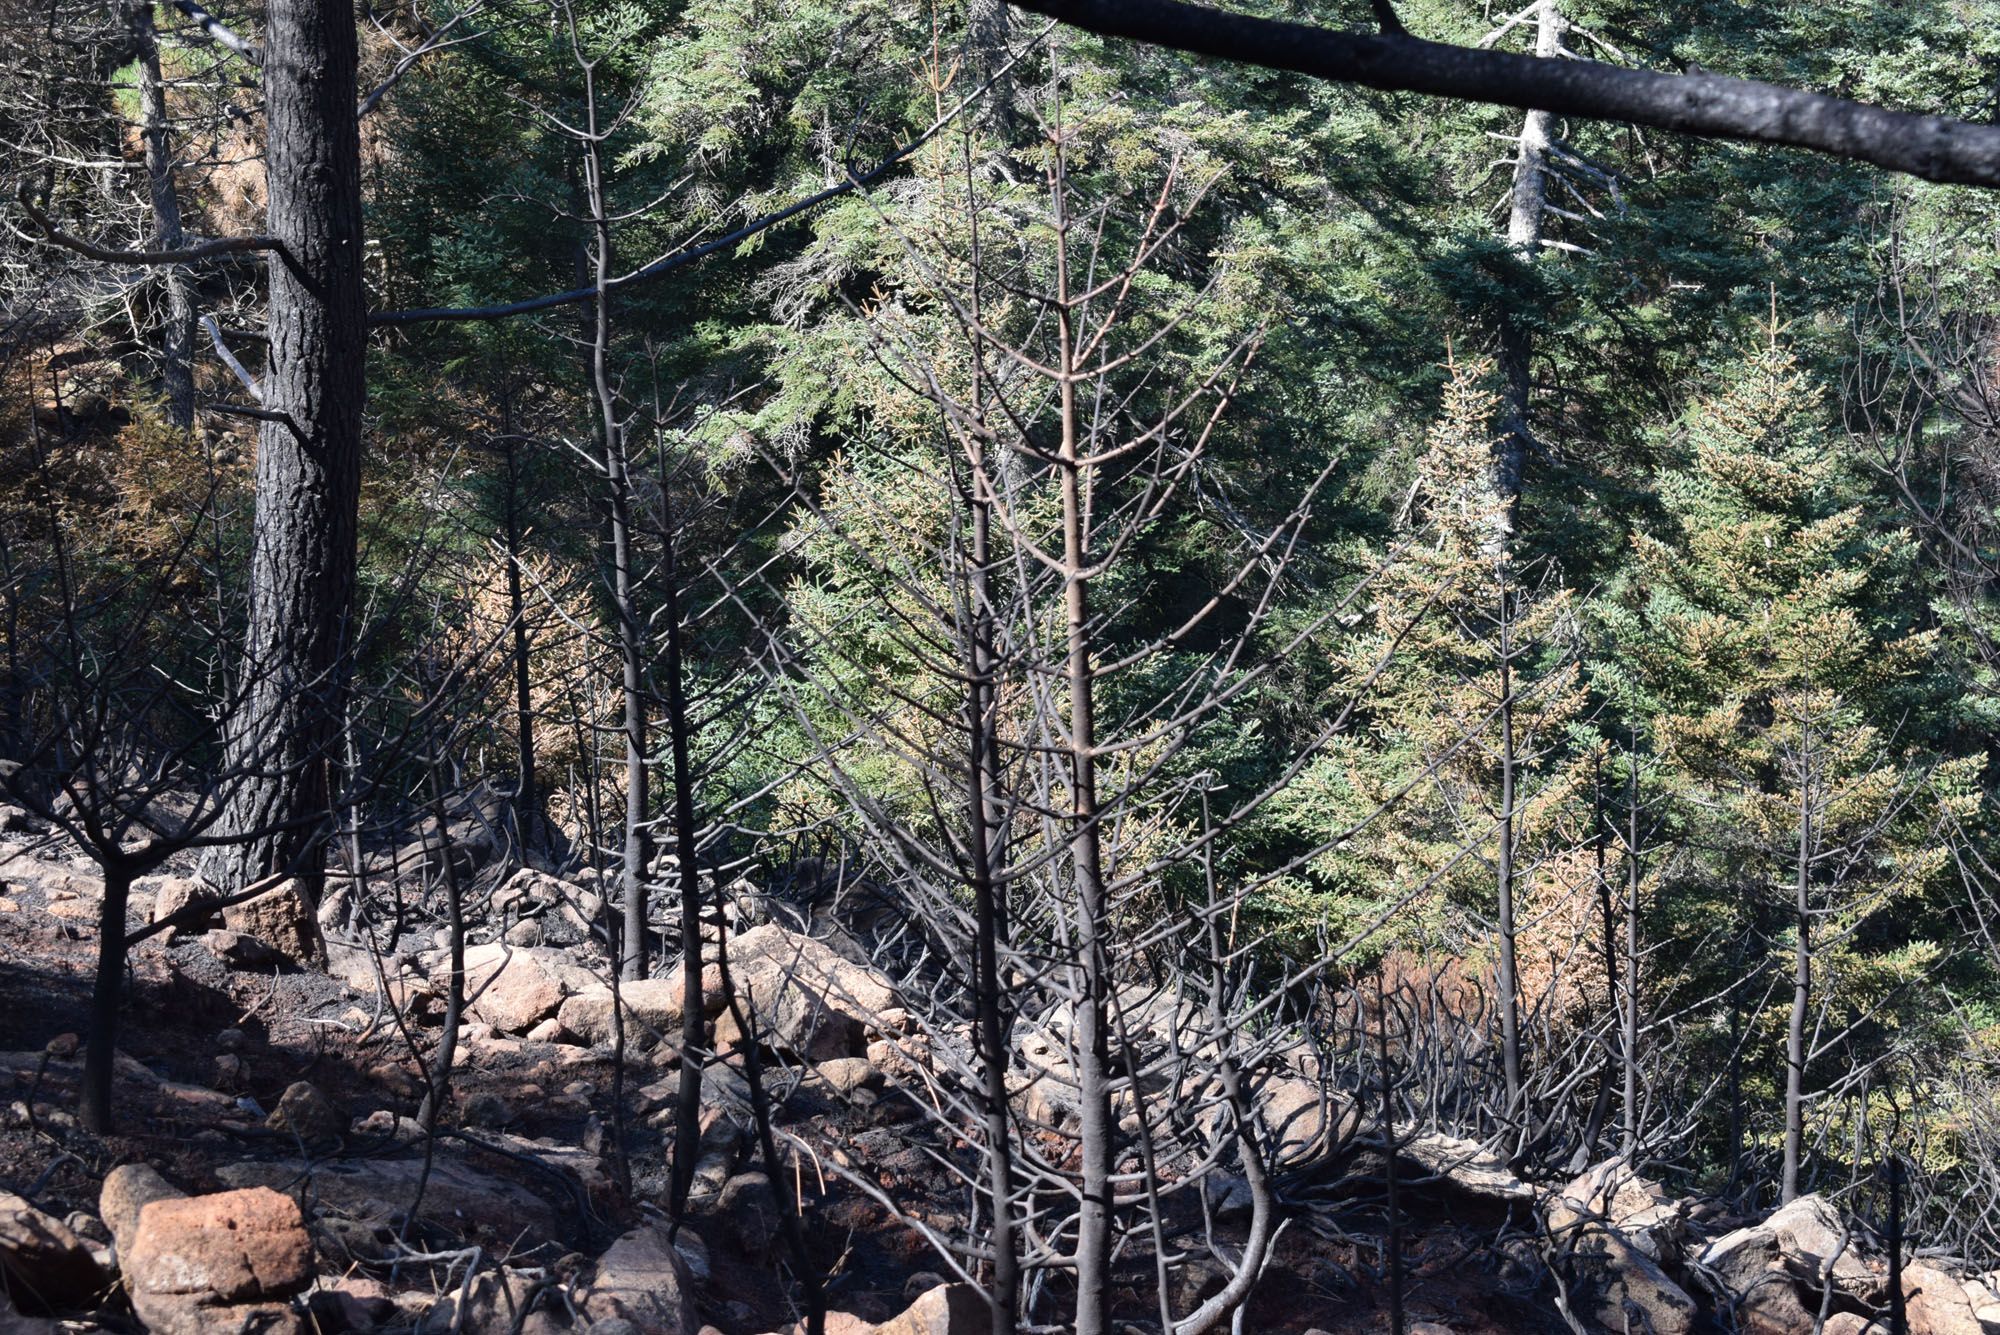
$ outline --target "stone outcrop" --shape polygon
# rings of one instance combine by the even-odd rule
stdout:
[[[1621,1158],[1593,1167],[1548,1199],[1543,1210],[1549,1233],[1572,1279],[1572,1302],[1609,1331],[1648,1330],[1657,1335],[1689,1335],[1700,1321],[1698,1303],[1666,1269],[1679,1264],[1683,1217],[1679,1205],[1656,1184],[1634,1175]]]
[[[977,1335],[991,1328],[991,1309],[976,1288],[966,1284],[944,1284],[924,1292],[900,1315],[874,1328],[874,1335]]]

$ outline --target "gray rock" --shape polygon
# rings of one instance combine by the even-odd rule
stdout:
[[[623,1235],[596,1263],[587,1280],[577,1287],[578,1304],[584,1316],[594,1322],[618,1319],[627,1322],[640,1335],[698,1335],[699,1325],[690,1294],[691,1280],[686,1266],[662,1230],[646,1226]]]

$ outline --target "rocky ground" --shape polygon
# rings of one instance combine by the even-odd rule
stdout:
[[[611,998],[589,930],[589,886],[520,870],[493,895],[465,963],[471,1002],[435,1137],[416,1121],[450,967],[427,927],[381,955],[335,944],[328,972],[290,968],[266,939],[282,920],[254,907],[221,925],[154,937],[133,950],[117,1072],[118,1132],[90,1136],[74,1121],[100,890],[93,871],[18,812],[0,813],[0,1335],[58,1329],[172,1332],[408,1330],[534,1335],[563,1330],[738,1335],[788,1330],[800,1313],[778,1235],[777,1194],[757,1154],[740,1066],[710,1070],[692,1221],[672,1237],[663,1226],[678,1066],[679,978],[626,987],[626,1062],[615,1063]],[[1887,1310],[1887,1265],[1875,1243],[1814,1197],[1763,1220],[1736,1220],[1605,1164],[1559,1191],[1529,1187],[1467,1145],[1403,1136],[1410,1330],[1426,1335],[1548,1331],[1870,1331]],[[789,925],[767,921],[733,938],[736,975],[769,1029],[778,1124],[803,1146],[779,1165],[803,1203],[806,1244],[826,1283],[831,1332],[960,1335],[987,1326],[977,1294],[947,1283],[923,1232],[963,1235],[965,1200],[941,1162],[961,1153],[926,1112],[925,1053],[885,975]],[[1387,1329],[1379,1208],[1365,1126],[1351,1114],[1335,1118],[1313,1083],[1281,1072],[1259,1086],[1275,1147],[1327,1161],[1322,1175],[1294,1172],[1289,1226],[1245,1316],[1244,1331],[1345,1334]],[[1916,1335],[2000,1333],[2000,1302],[1983,1279],[1919,1265],[1904,1272]],[[185,902],[191,883],[168,875],[137,886],[130,927]],[[1120,1272],[1132,1330],[1157,1329],[1151,1268]],[[1174,1271],[1182,1312],[1223,1279],[1198,1263]],[[1225,1180],[1214,1201],[1227,1229],[1232,1214]],[[724,1016],[717,1042],[742,1041]]]

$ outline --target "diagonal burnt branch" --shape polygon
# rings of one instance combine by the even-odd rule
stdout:
[[[263,61],[262,49],[240,37],[195,0],[173,0],[174,7],[201,30],[205,35],[249,62],[261,68]]]
[[[264,252],[283,253],[284,247],[277,238],[263,235],[222,238],[189,247],[161,250],[137,250],[102,247],[62,231],[36,203],[24,182],[17,192],[17,199],[43,240],[93,260],[136,266],[160,266],[185,264],[230,255]]]
[[[1456,46],[1405,36],[1345,31],[1227,12],[1181,0],[1009,0],[1018,7],[1091,32],[1363,86],[1636,124],[1694,135],[1802,148],[1872,164],[1937,182],[2000,188],[2000,128],[1906,112],[1771,84],[1707,74],[1672,75],[1581,60],[1556,60]]]

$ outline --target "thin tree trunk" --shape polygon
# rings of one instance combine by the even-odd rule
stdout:
[[[1076,907],[1078,981],[1075,990],[1075,1043],[1078,1065],[1081,1199],[1076,1249],[1077,1299],[1075,1335],[1103,1335],[1109,1328],[1113,1145],[1109,1060],[1107,906],[1098,815],[1094,705],[1094,670],[1091,662],[1088,539],[1076,393],[1074,312],[1070,303],[1067,242],[1069,225],[1060,155],[1055,169],[1057,322],[1059,345],[1061,436],[1057,464],[1061,485],[1067,660],[1071,851]]]
[[[1499,632],[1499,705],[1501,784],[1496,867],[1499,947],[1499,987],[1502,1029],[1502,1055],[1506,1094],[1506,1116],[1511,1126],[1522,1116],[1522,1071],[1518,987],[1517,934],[1515,919],[1515,795],[1517,759],[1513,718],[1514,696],[1512,669],[1513,648],[1511,595],[1502,581]]]
[[[646,978],[648,967],[646,876],[650,841],[646,824],[647,791],[643,635],[636,600],[630,482],[624,437],[610,376],[610,283],[614,262],[598,127],[594,76],[586,69],[585,185],[595,236],[591,377],[604,449],[603,467],[608,494],[614,613],[617,621],[625,750],[625,802],[621,889],[623,916],[620,950],[622,976],[629,981]]]
[[[263,75],[267,126],[268,230],[283,246],[268,265],[269,361],[263,383],[264,407],[276,416],[263,424],[258,451],[249,627],[239,717],[230,731],[229,769],[241,778],[225,824],[239,839],[218,851],[203,868],[210,882],[232,889],[297,864],[305,940],[318,941],[315,907],[324,877],[317,857],[305,860],[328,811],[328,774],[346,686],[346,652],[354,588],[365,352],[362,219],[356,97],[356,39],[352,6],[333,0],[270,0]]]
[[[1808,761],[1800,782],[1799,829],[1793,909],[1795,918],[1794,990],[1787,1031],[1785,1097],[1785,1132],[1780,1194],[1780,1204],[1792,1202],[1799,1193],[1804,1124],[1804,1073],[1811,988],[1812,948],[1810,890],[1811,820],[1811,769]]]
[[[512,436],[510,421],[502,424],[507,435],[505,525],[508,611],[511,625],[517,748],[519,753],[517,785],[514,802],[516,826],[525,849],[546,849],[546,826],[536,773],[534,723],[529,645],[524,592],[520,563],[524,552],[519,500],[518,443]]]
[[[989,1293],[992,1335],[1012,1335],[1018,1324],[1021,1274],[1014,1214],[1014,1174],[1007,1084],[1008,1026],[999,952],[1005,931],[1004,889],[997,881],[1002,813],[999,789],[995,677],[997,669],[992,601],[992,503],[987,491],[997,485],[982,438],[970,432],[970,484],[964,497],[971,519],[971,547],[966,571],[968,611],[966,718],[968,744],[966,801],[975,934],[975,999],[979,1056],[984,1084],[985,1157],[992,1214],[993,1265]],[[971,340],[973,421],[985,422],[982,295],[977,204],[969,134],[963,145],[971,248]],[[1008,10],[999,0],[979,0],[999,12],[1003,30]],[[974,42],[983,40],[975,22]],[[1004,460],[1013,454],[1002,446]]]
[[[1389,1015],[1383,968],[1378,965],[1375,978],[1377,1003],[1380,1116],[1382,1133],[1387,1142],[1384,1157],[1384,1175],[1386,1219],[1386,1261],[1390,1308],[1390,1335],[1405,1335],[1403,1255],[1402,1251],[1403,1237],[1397,1159],[1401,1147],[1396,1132],[1394,1088],[1388,1034]]]
[[[441,798],[434,797],[432,814],[438,830],[440,859],[446,890],[450,973],[443,1021],[425,1096],[417,1115],[428,1136],[433,1132],[450,1084],[464,1007],[465,963],[465,926],[462,889],[448,832],[445,810]]]
[[[1503,378],[1504,427],[1499,445],[1498,484],[1516,523],[1527,455],[1532,437],[1530,409],[1532,332],[1511,310],[1502,313],[1498,359]],[[1534,110],[1524,114],[1509,201],[1507,243],[1523,263],[1532,263],[1540,253],[1546,211],[1548,163],[1555,117],[1546,111]],[[1560,54],[1563,23],[1557,0],[1540,0],[1535,55],[1553,60]]]
[[[184,241],[168,130],[169,120],[152,7],[149,2],[133,5],[130,21],[136,47],[145,162],[153,219],[153,245],[160,250],[180,249]],[[189,294],[189,274],[184,266],[168,265],[159,271],[166,290],[168,313],[161,332],[162,382],[170,422],[185,429],[193,424],[194,392],[191,364],[194,319]]]
[[[673,508],[663,463],[661,509],[665,557],[663,569],[664,588],[666,724],[670,742],[673,817],[681,906],[683,1020],[681,1066],[670,1206],[674,1218],[682,1217],[692,1183],[699,1144],[699,1125],[703,1078],[703,1052],[708,1041],[703,1000],[703,900],[696,849],[698,836],[689,714],[684,682],[685,662]]]
[[[1629,1160],[1637,1154],[1639,1137],[1639,1072],[1638,1067],[1639,999],[1640,895],[1642,876],[1639,846],[1638,756],[1636,750],[1630,754],[1627,785],[1626,886],[1624,909],[1624,976],[1622,994],[1620,1056],[1623,1069],[1622,1109],[1622,1148]]]

